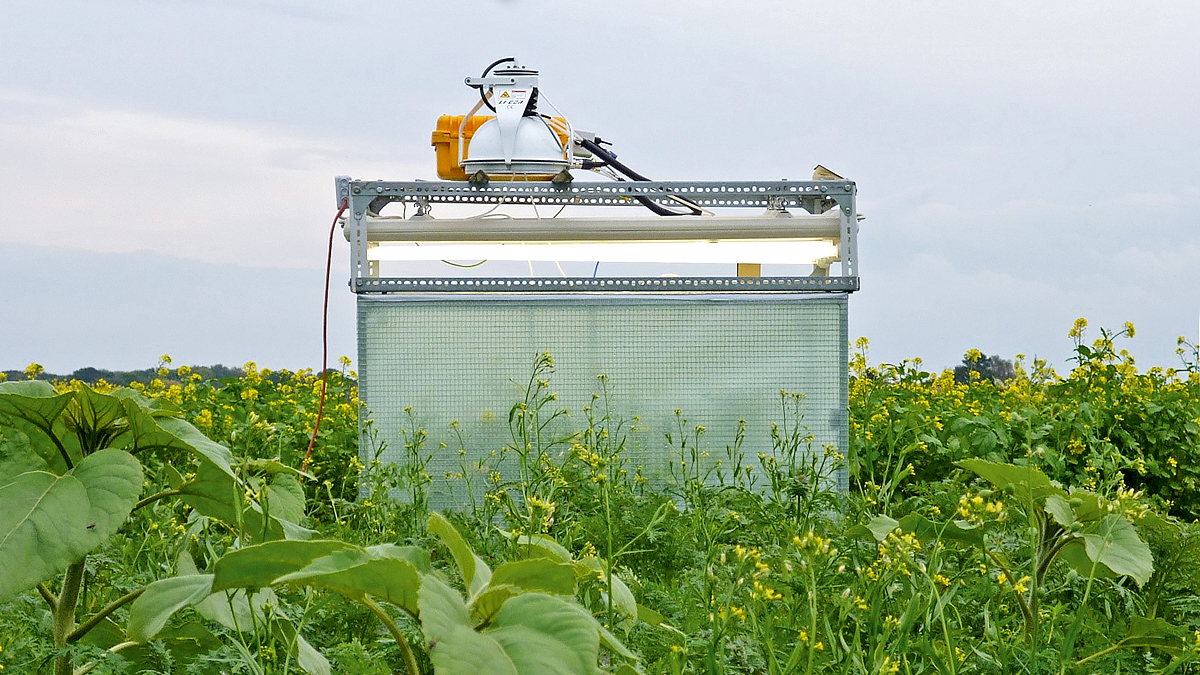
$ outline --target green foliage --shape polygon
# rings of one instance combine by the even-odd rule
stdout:
[[[402,466],[375,464],[371,431],[360,456],[354,373],[331,371],[327,416],[307,470],[300,472],[314,417],[318,375],[244,367],[242,376],[211,382],[164,368],[136,391],[29,380],[0,386],[0,509],[0,567],[23,572],[0,578],[0,663],[9,672],[36,672],[78,662],[95,673],[451,673],[792,674],[792,673],[1196,673],[1200,641],[1200,530],[1181,519],[1194,515],[1200,365],[1139,373],[1108,331],[1088,346],[1076,326],[1076,365],[1067,377],[1017,358],[1012,379],[929,374],[916,362],[868,367],[863,342],[852,365],[850,448],[816,448],[799,414],[801,396],[784,391],[770,450],[748,458],[742,432],[730,439],[712,439],[681,410],[663,446],[674,469],[664,484],[648,480],[625,454],[625,430],[639,421],[616,419],[606,377],[581,415],[566,415],[553,396],[553,359],[539,354],[521,400],[511,408],[512,441],[502,454],[521,465],[517,481],[492,480],[484,466],[473,506],[461,513],[427,514],[426,435],[412,414]],[[89,535],[40,543],[60,526],[70,533],[94,523]],[[833,477],[844,466],[850,470],[850,492],[840,493]]]

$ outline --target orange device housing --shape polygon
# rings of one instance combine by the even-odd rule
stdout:
[[[436,127],[432,134],[431,144],[435,148],[437,160],[437,176],[443,180],[460,181],[468,181],[468,176],[459,163],[459,131],[464,115],[443,115],[438,118]],[[463,154],[469,156],[470,140],[479,127],[495,116],[472,116],[462,130]],[[544,175],[502,175],[488,176],[494,180],[548,180],[552,178],[552,174]],[[556,128],[551,126],[564,147],[570,141],[565,131]],[[566,120],[556,117],[555,121],[565,128]]]

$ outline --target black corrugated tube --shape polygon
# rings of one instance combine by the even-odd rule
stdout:
[[[580,137],[579,141],[582,146],[605,163],[634,181],[643,182],[651,181],[650,179],[634,171],[619,161],[614,154],[604,149],[598,142]],[[699,206],[684,199],[676,197],[675,199],[688,208],[691,212],[681,212],[673,211],[662,206],[650,198],[637,195],[636,200],[658,215],[667,216],[701,215],[702,210]]]

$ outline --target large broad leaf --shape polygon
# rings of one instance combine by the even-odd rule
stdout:
[[[431,575],[423,577],[419,595],[419,604],[422,629],[430,645],[428,653],[437,675],[519,675],[516,667],[498,643],[475,631],[472,625],[470,613],[463,599],[455,590]]]
[[[1092,561],[1103,564],[1115,573],[1133,578],[1140,586],[1146,583],[1153,572],[1153,561],[1151,551],[1145,542],[1140,539],[1135,528],[1123,515],[1110,514],[1098,523],[1084,530],[1083,539],[1088,556]]]
[[[52,385],[43,381],[15,381],[11,382],[0,382],[0,418],[9,417],[25,420],[48,433],[57,419],[73,398],[71,393],[57,394]]]
[[[214,592],[195,603],[194,608],[199,615],[232,630],[243,632],[251,629],[273,610],[279,606],[279,600],[271,588],[263,588],[255,591],[247,589]],[[199,573],[190,555],[185,550],[179,557],[177,571],[179,576]]]
[[[469,595],[473,597],[486,588],[490,581],[491,571],[487,564],[474,553],[458,531],[445,517],[436,512],[430,512],[428,523],[429,530],[441,539],[450,551],[460,572]]]
[[[301,541],[281,540],[245,547],[228,553],[218,560],[213,567],[215,577],[213,586],[214,590],[249,588],[264,588],[273,584],[280,577],[303,569],[314,561],[338,551],[356,548],[351,544],[334,540],[323,540]]]
[[[135,453],[152,450],[170,450],[187,453],[194,452],[194,448],[182,439],[164,428],[158,423],[165,418],[157,418],[141,406],[136,398],[120,397],[122,401],[128,426],[121,435],[112,443],[116,447],[121,447]]]
[[[938,540],[943,542],[952,541],[975,547],[984,547],[984,534],[982,529],[969,526],[961,521],[941,522],[935,522],[919,514],[913,513],[902,518],[899,523],[902,530],[911,533],[923,542]]]
[[[1116,644],[1122,647],[1141,648],[1156,648],[1171,652],[1179,652],[1186,648],[1187,644],[1183,639],[1190,633],[1186,627],[1174,625],[1161,618],[1148,619],[1141,617],[1132,617],[1126,636]]]
[[[876,515],[864,525],[870,532],[873,538],[878,542],[884,541],[890,533],[896,529],[899,525],[898,521],[886,515]]]
[[[482,622],[489,623],[509,599],[528,591],[542,591],[548,593],[573,596],[575,592],[577,571],[575,565],[558,561],[550,557],[535,557],[499,565],[494,572],[488,586],[472,599],[471,610],[474,616]]]
[[[1066,492],[1056,485],[1043,473],[1036,468],[1011,464],[991,462],[981,459],[973,458],[956,462],[957,466],[973,472],[1000,489],[1010,490],[1013,497],[1028,508],[1051,495],[1065,496]]]
[[[1051,495],[1046,498],[1044,508],[1045,512],[1051,516],[1057,524],[1065,528],[1070,527],[1076,520],[1075,512],[1066,498],[1056,495]]]
[[[429,571],[428,553],[418,548],[389,545],[381,545],[364,549],[356,547],[337,551],[314,561],[300,570],[278,577],[275,582],[310,586],[335,592],[356,599],[369,595],[391,603],[414,615],[418,614],[418,594],[420,586],[420,571]]]
[[[0,482],[30,471],[50,472],[50,468],[42,458],[33,449],[28,435],[15,427],[0,426]]]
[[[268,616],[272,614],[278,614],[279,600],[273,589],[265,588],[254,591],[246,589],[213,593],[195,604],[195,611],[206,619],[217,623],[231,630],[242,632],[250,632]]]
[[[575,592],[576,573],[574,565],[554,561],[548,558],[534,558],[502,564],[495,569],[490,580],[491,585],[510,584],[528,591],[540,591],[548,593],[573,596]]]
[[[14,427],[26,433],[29,438],[31,447],[48,465],[53,472],[61,475],[68,470],[58,443],[62,442],[66,430],[59,418],[74,396],[69,393],[57,394],[49,383],[42,381],[15,381],[11,382],[0,382],[0,426]]]
[[[437,675],[593,675],[596,671],[602,629],[586,610],[567,599],[539,593],[526,593],[510,598],[493,618],[489,628],[481,633],[472,629],[471,616],[461,596],[433,575],[423,577],[420,593],[421,626],[431,645],[429,655]]]
[[[561,598],[537,593],[529,593],[515,597],[508,601],[492,621],[491,628],[483,634],[499,643],[516,667],[516,671],[522,675],[592,675],[595,671],[599,652],[600,636],[597,622],[585,609]]]
[[[245,499],[245,486],[228,468],[204,455],[198,463],[195,478],[177,487],[181,492],[182,500],[201,514],[223,522],[235,528],[240,526],[248,541],[257,542],[285,539],[309,539],[314,532],[272,515],[267,517],[257,503]]]
[[[283,619],[273,622],[277,632],[277,637],[289,646],[290,654],[296,661],[300,668],[310,675],[331,675],[332,670],[329,661],[300,634],[290,620]]]
[[[181,419],[169,418],[156,418],[159,427],[185,443],[194,456],[205,461],[229,476],[233,476],[232,465],[232,453],[228,448],[209,439],[193,425]]]
[[[122,400],[113,396],[96,392],[86,385],[80,385],[73,395],[73,399],[63,412],[61,416],[72,441],[77,443],[85,455],[102,448],[109,447],[114,439],[122,432],[125,415],[125,407]]]
[[[305,514],[305,493],[296,476],[288,473],[277,473],[272,475],[269,482],[264,486],[267,496],[266,500],[270,514],[286,522],[299,525]]]
[[[64,570],[109,539],[127,519],[140,494],[142,486],[142,469],[136,459],[122,451],[105,449],[86,457],[71,471],[61,476],[42,471],[27,472],[7,479],[0,479],[0,571],[0,599],[30,588]]]
[[[568,550],[553,539],[545,535],[515,534],[507,532],[501,533],[513,540],[527,558],[543,557],[563,562],[570,562],[574,559]]]
[[[147,586],[145,592],[134,601],[130,608],[128,628],[128,640],[136,642],[147,642],[155,637],[165,626],[169,618],[176,612],[185,607],[192,606],[211,595],[213,574],[195,574],[167,578],[154,582]]]
[[[1073,539],[1064,545],[1056,556],[1056,560],[1060,560],[1083,577],[1093,577],[1099,579],[1114,579],[1119,577],[1106,566],[1093,561],[1089,558],[1086,548],[1082,539]]]

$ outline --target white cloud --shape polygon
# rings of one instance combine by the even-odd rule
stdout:
[[[139,112],[90,107],[73,101],[35,96],[20,92],[0,93],[0,156],[21,160],[0,162],[0,202],[24,205],[19,214],[9,212],[0,240],[112,252],[145,249],[198,260],[272,266],[320,266],[327,229],[334,210],[333,179],[337,172],[370,176],[421,175],[430,169],[389,161],[370,149],[346,140],[288,135],[268,128],[170,117]]]

